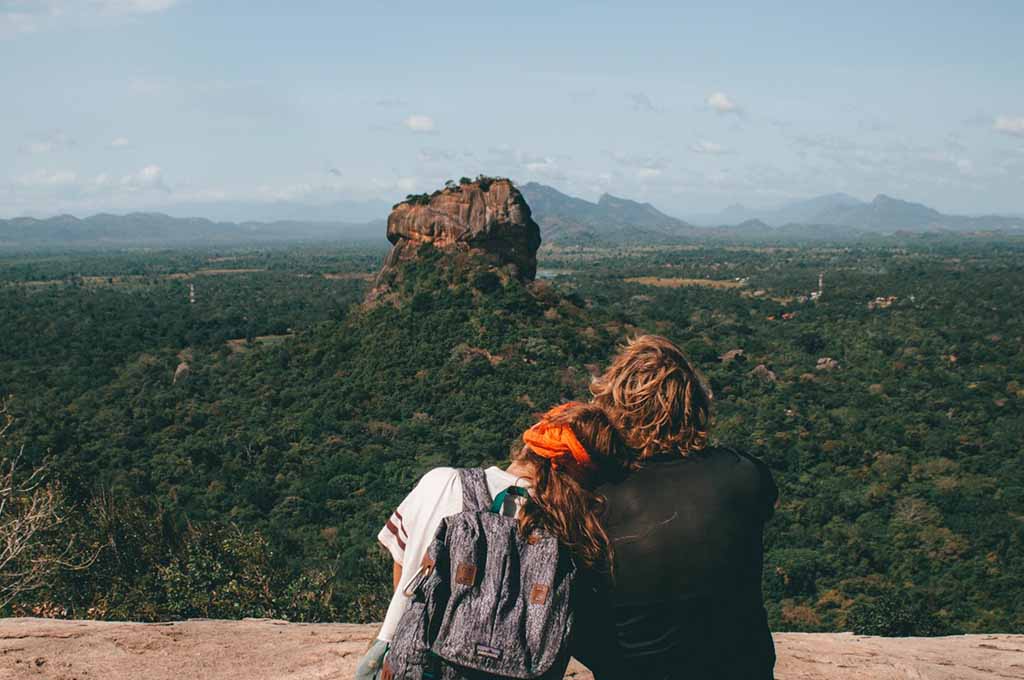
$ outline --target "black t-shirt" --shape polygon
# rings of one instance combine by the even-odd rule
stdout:
[[[621,482],[598,489],[609,501],[604,523],[615,550],[614,584],[610,594],[591,587],[577,608],[574,654],[594,671],[597,680],[635,679],[640,680],[771,680],[776,656],[763,605],[761,585],[763,524],[771,515],[778,493],[768,468],[758,460],[727,449],[715,448],[681,457],[654,459]]]

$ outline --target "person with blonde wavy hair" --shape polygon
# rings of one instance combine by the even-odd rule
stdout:
[[[597,680],[614,680],[628,676],[632,680],[771,680],[776,657],[762,596],[763,526],[773,512],[778,490],[766,465],[753,457],[712,443],[711,432],[713,395],[706,379],[680,349],[665,337],[646,335],[630,340],[591,386],[593,401],[612,415],[626,443],[636,452],[635,471],[623,480],[597,488],[606,505],[602,521],[613,550],[614,585],[596,610],[578,617],[576,656],[592,669]]]

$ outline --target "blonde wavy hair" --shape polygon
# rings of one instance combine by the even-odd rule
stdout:
[[[685,455],[704,448],[708,441],[713,395],[704,376],[671,341],[661,336],[644,335],[629,340],[604,373],[590,384],[594,401],[616,417],[617,424],[627,444],[637,452],[640,461],[661,454]]]

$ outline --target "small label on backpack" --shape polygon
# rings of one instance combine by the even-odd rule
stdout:
[[[498,648],[481,644],[476,644],[475,651],[476,655],[482,657],[494,660],[500,660],[503,652]]]
[[[541,605],[546,604],[550,590],[548,586],[540,584],[534,584],[530,593],[530,604]]]
[[[473,586],[475,582],[477,574],[477,566],[463,562],[458,565],[456,572],[455,582],[461,585]]]

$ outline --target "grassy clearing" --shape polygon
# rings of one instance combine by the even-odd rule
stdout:
[[[702,279],[686,278],[673,278],[644,276],[623,279],[628,283],[637,283],[643,285],[666,288],[697,287],[701,287],[719,289],[733,289],[742,287],[744,285],[741,281],[731,280]]]
[[[360,280],[369,281],[374,279],[376,275],[375,273],[363,272],[340,272],[336,273],[323,273],[322,275],[325,280]]]
[[[294,333],[285,333],[287,334],[256,336],[253,343],[249,344],[245,338],[239,338],[227,340],[226,344],[233,353],[239,353],[247,351],[255,345],[262,346],[271,346],[281,344],[294,337]]]
[[[258,273],[268,271],[264,268],[202,268],[204,269],[199,269],[194,272],[195,275],[224,275],[239,274]]]

